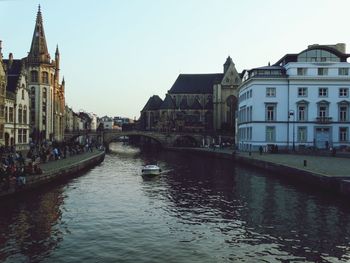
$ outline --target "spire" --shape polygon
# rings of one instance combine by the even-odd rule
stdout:
[[[30,62],[45,63],[50,63],[50,54],[49,56],[46,40],[44,31],[42,14],[40,5],[39,4],[36,20],[34,32],[32,41],[30,51],[28,56],[30,60]]]
[[[225,74],[231,64],[234,64],[231,57],[229,56],[228,56],[224,65],[224,72]]]
[[[0,62],[2,59],[2,55],[3,57],[2,52],[2,40],[0,40]]]

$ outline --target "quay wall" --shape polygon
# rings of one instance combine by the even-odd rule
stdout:
[[[87,170],[103,162],[106,152],[102,151],[95,155],[90,156],[85,159],[76,162],[72,164],[67,165],[48,171],[44,171],[42,174],[26,176],[26,181],[24,185],[20,186],[16,184],[10,184],[9,188],[4,190],[5,189],[0,189],[0,198],[6,196],[23,192],[27,190],[35,188],[54,181],[76,175],[83,171]]]
[[[185,153],[193,153],[202,156],[231,160],[240,164],[265,170],[271,172],[275,175],[281,177],[286,177],[291,178],[294,180],[309,184],[316,187],[319,187],[323,190],[329,192],[347,196],[350,196],[350,178],[331,176],[310,171],[296,168],[268,161],[256,159],[244,156],[227,151],[228,152],[215,151],[203,149],[189,148],[178,148],[172,147],[165,150],[167,150]]]

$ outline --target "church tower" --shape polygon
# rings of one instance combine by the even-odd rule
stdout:
[[[60,55],[57,46],[55,56],[56,61],[52,60],[48,51],[44,28],[41,9],[39,4],[35,25],[31,46],[26,61],[26,68],[28,76],[28,85],[30,92],[31,105],[30,116],[30,123],[32,128],[31,135],[33,141],[39,142],[43,140],[62,140],[64,134],[56,134],[55,124],[56,120],[55,111],[55,102],[57,91],[60,87],[59,82],[59,63]]]

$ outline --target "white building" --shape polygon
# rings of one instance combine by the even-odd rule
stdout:
[[[29,133],[30,129],[29,124],[29,114],[30,102],[25,73],[22,60],[13,59],[13,55],[11,53],[8,60],[4,60],[7,70],[7,87],[5,105],[5,146],[15,146],[16,150],[20,151],[29,149]]]
[[[321,149],[332,147],[345,148],[350,146],[349,139],[349,112],[350,64],[346,61],[350,55],[345,53],[345,43],[335,45],[313,45],[298,54],[287,54],[272,66],[268,66],[245,71],[239,92],[238,137],[240,150],[256,150],[261,146],[278,145],[279,148],[297,149],[307,147],[315,147]]]

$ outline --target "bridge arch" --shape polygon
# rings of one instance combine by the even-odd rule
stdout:
[[[197,147],[201,144],[200,143],[194,136],[188,135],[180,135],[176,136],[174,141],[173,144],[174,147]]]
[[[137,138],[142,139],[143,137],[143,143],[151,142],[152,141],[156,143],[156,145],[163,148],[164,146],[164,141],[163,141],[159,138],[158,137],[151,134],[148,134],[136,132],[122,132],[118,133],[105,133],[104,136],[104,143],[107,148],[109,144],[116,141],[120,141],[120,138],[126,136],[130,138]]]

